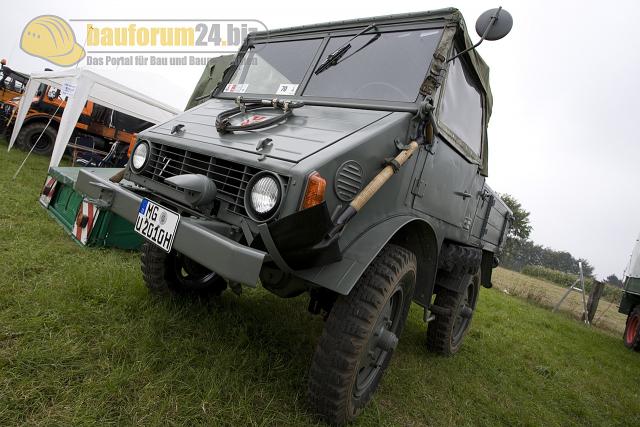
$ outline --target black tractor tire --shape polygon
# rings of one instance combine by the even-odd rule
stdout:
[[[629,314],[626,323],[626,325],[623,337],[624,345],[628,348],[640,352],[640,305],[637,305]]]
[[[465,336],[471,324],[472,317],[476,307],[479,293],[480,279],[479,275],[464,274],[461,279],[468,283],[463,292],[456,292],[446,289],[441,289],[437,294],[431,310],[435,315],[435,319],[428,324],[427,333],[427,348],[431,351],[448,356],[453,355],[459,351]]]
[[[152,243],[146,241],[141,248],[141,267],[144,283],[152,294],[168,294],[202,296],[220,296],[228,286],[226,280],[214,272],[207,269],[194,261],[175,251],[168,253]]]
[[[391,358],[403,329],[411,303],[415,286],[417,266],[415,254],[399,246],[387,244],[365,271],[349,294],[337,298],[328,316],[322,333],[313,356],[309,374],[308,397],[312,410],[325,421],[334,425],[343,425],[355,419],[371,399]]]
[[[36,141],[38,141],[36,145],[33,149],[33,154],[44,155],[50,155],[53,151],[57,134],[57,130],[50,123],[48,127],[46,122],[36,122],[24,126],[20,131],[16,140],[18,147],[26,151],[30,151]]]

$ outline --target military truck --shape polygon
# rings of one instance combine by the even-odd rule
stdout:
[[[325,328],[318,341],[308,376],[308,396],[312,410],[329,423],[343,424],[354,419],[370,401],[395,350],[412,302],[424,309],[427,349],[449,356],[459,351],[474,314],[481,285],[488,287],[513,214],[487,184],[488,166],[487,124],[493,107],[488,68],[472,44],[461,14],[455,8],[435,11],[351,20],[250,34],[207,100],[171,120],[141,132],[122,176],[105,179],[83,170],[75,186],[92,202],[131,221],[147,241],[141,251],[141,268],[145,284],[152,293],[218,295],[228,287],[239,293],[243,286],[260,286],[283,298],[308,294],[310,312],[325,316]],[[499,39],[509,31],[513,22],[506,10],[494,9],[481,16],[475,28],[483,39]]]
[[[632,253],[629,264],[625,272],[625,276],[623,288],[624,290],[619,307],[619,312],[623,314],[627,315],[627,319],[623,339],[625,346],[636,351],[640,351],[640,237],[639,237]]]

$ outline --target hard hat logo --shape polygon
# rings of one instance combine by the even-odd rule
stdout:
[[[70,25],[63,19],[57,16],[51,15],[43,15],[35,18],[26,25],[23,31],[20,44],[21,49],[29,54],[46,60],[59,66],[68,67],[77,63],[85,57],[85,50],[76,41],[75,35]]]

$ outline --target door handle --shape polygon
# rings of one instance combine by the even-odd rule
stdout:
[[[462,200],[466,200],[466,198],[470,198],[472,195],[469,193],[465,191],[463,192],[457,191],[453,193],[460,196],[464,199]]]

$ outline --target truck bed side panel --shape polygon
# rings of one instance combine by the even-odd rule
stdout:
[[[491,188],[486,183],[482,191],[483,196],[479,201],[472,230],[472,236],[481,240],[483,246],[486,250],[495,251],[504,243],[509,227],[511,212],[507,206]]]

